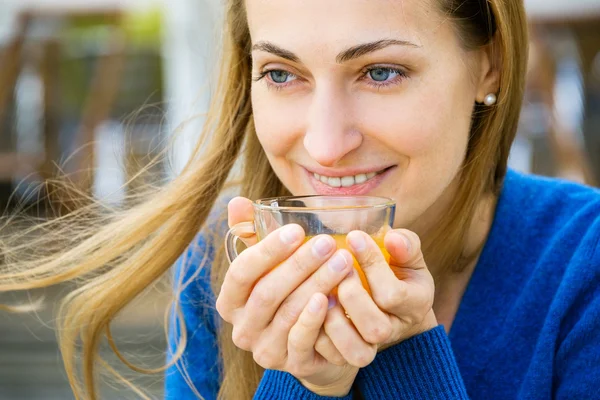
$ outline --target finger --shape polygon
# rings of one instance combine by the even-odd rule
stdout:
[[[324,325],[324,330],[347,363],[355,367],[363,368],[370,364],[377,354],[377,346],[366,342],[362,338],[345,314],[343,309],[339,303],[338,303],[327,312],[327,316]]]
[[[369,235],[360,231],[352,231],[347,236],[347,241],[349,248],[352,252],[365,276],[368,283],[372,298],[379,307],[387,311],[396,304],[398,291],[400,290],[399,286],[403,284],[397,277],[394,272],[390,267],[379,247]],[[398,240],[402,239],[392,238]]]
[[[390,255],[390,265],[397,279],[393,289],[382,287],[377,297],[373,296],[380,307],[396,315],[405,317],[401,318],[410,324],[412,320],[419,319],[429,312],[432,306],[435,290],[433,277],[427,267],[421,249],[421,241],[416,233],[404,229],[399,229],[388,232],[383,242]],[[387,297],[382,291],[387,290]]]
[[[277,332],[283,332],[288,331],[295,322],[296,318],[314,293],[321,293],[325,295],[329,295],[352,269],[352,257],[348,251],[342,249],[336,251],[326,263],[322,263],[320,267],[307,279],[303,283],[296,285],[292,293],[289,294],[277,312],[271,324],[271,329]]]
[[[322,326],[320,334],[315,345],[315,350],[326,360],[330,363],[338,366],[342,366],[347,365],[347,361],[343,357],[339,351],[335,346],[328,335],[325,332],[324,328]],[[331,295],[328,298],[328,309],[334,307],[337,303],[336,297]]]
[[[316,342],[315,347],[315,351],[321,355],[326,361],[334,365],[343,366],[347,364],[346,360],[343,357],[324,330],[322,329],[320,334]]]
[[[357,273],[350,273],[341,283],[338,288],[338,298],[341,305],[364,340],[369,343],[374,344],[381,344],[387,341],[392,333],[392,324],[389,316],[380,309],[369,294],[364,288]]]
[[[336,260],[335,255],[331,258],[336,248],[335,240],[327,235],[321,235],[311,239],[277,267],[259,280],[252,291],[245,308],[245,317],[243,323],[254,329],[264,330],[277,317],[279,328],[273,335],[279,337],[286,337],[290,329],[294,324],[310,298],[315,291],[310,292],[305,298],[291,302],[287,300],[289,296],[293,292],[331,257],[330,263]],[[345,271],[337,272],[337,276],[327,277],[329,281],[333,281],[330,285],[334,286],[341,281],[349,269]],[[279,307],[285,302],[285,306]]]
[[[268,315],[258,307],[246,307],[248,317],[244,322],[250,327],[255,327],[266,323],[270,324],[265,329],[266,336],[271,338],[271,344],[275,349],[285,345],[285,341],[290,330],[296,323],[300,314],[311,297],[316,293],[327,295],[337,286],[352,269],[352,259],[350,253],[345,250],[339,250],[326,262],[322,262],[318,270],[302,284],[297,284],[292,288],[293,293],[286,295],[284,300],[272,319],[268,319],[272,314]],[[274,287],[281,286],[288,281],[283,273],[281,279],[277,278],[272,281]],[[333,240],[330,236],[324,235],[327,239]],[[282,273],[285,268],[281,268]]]
[[[388,232],[384,239],[384,245],[390,254],[390,265],[417,270],[427,269],[421,249],[421,243],[418,235],[411,231],[404,229],[396,229]]]
[[[260,309],[255,309],[251,318],[247,320],[249,324],[254,321],[255,326],[257,320],[263,322],[270,322],[270,324],[266,329],[269,336],[273,338],[273,346],[277,348],[282,345],[281,340],[285,337],[291,328],[296,322],[299,315],[311,297],[316,293],[327,295],[340,283],[349,272],[353,270],[352,263],[352,258],[350,254],[347,250],[339,250],[326,262],[321,264],[318,270],[308,279],[303,283],[294,287],[293,293],[287,295],[285,300],[277,311],[272,321],[265,321],[265,316],[260,314]],[[273,283],[281,285],[281,281],[277,279]],[[329,239],[333,240],[330,236],[324,235]]]
[[[347,236],[347,243],[350,250],[356,259],[368,282],[370,287],[373,283],[379,282],[383,280],[396,280],[394,275],[380,248],[371,236],[361,231],[352,231]]]
[[[234,197],[228,204],[228,224],[230,228],[242,222],[251,222],[254,218],[254,213],[252,201],[243,197]],[[249,247],[257,243],[257,238],[255,234],[242,237],[239,238],[244,242],[244,244]]]
[[[421,244],[418,236],[413,232],[403,229],[387,232],[383,243],[390,254],[390,268],[383,267],[381,261],[371,262],[377,257],[362,256],[358,254],[356,256],[367,277],[375,303],[384,311],[397,317],[405,329],[410,329],[412,325],[419,324],[432,307],[435,290],[432,276],[427,267],[421,251]],[[397,335],[397,329],[393,328],[392,336]],[[392,317],[392,323],[399,322]],[[370,249],[373,250],[373,244],[369,244]]]
[[[325,361],[321,356],[315,353],[315,345],[325,319],[327,312],[327,307],[328,301],[326,296],[320,293],[315,293],[311,298],[299,317],[297,322],[292,328],[289,333],[288,340],[288,369],[294,376],[301,377],[312,373],[315,367],[324,363]]]
[[[269,235],[263,240],[240,254],[233,262],[227,271],[216,304],[217,310],[227,322],[231,322],[233,310],[243,307],[246,303],[257,281],[263,276],[292,255],[302,242],[304,238],[304,230],[296,224],[290,224],[279,229]],[[270,299],[264,299],[265,304]]]
[[[354,271],[353,265],[354,261],[351,254],[346,249],[339,249],[334,254],[326,263],[322,265],[304,282],[289,296],[288,301],[296,301],[305,302],[313,293],[318,292],[328,295],[336,290],[338,286],[346,276]]]
[[[239,223],[242,222],[252,221],[254,217],[254,213],[252,203],[252,201],[246,198],[242,197],[236,197],[229,201],[228,206],[228,224],[230,228]]]

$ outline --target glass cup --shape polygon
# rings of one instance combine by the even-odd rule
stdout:
[[[278,197],[258,200],[253,203],[254,213],[254,221],[241,223],[234,226],[228,231],[225,240],[226,253],[230,263],[238,256],[237,247],[237,242],[240,237],[246,237],[256,234],[259,241],[275,230],[287,224],[295,223],[301,226],[305,232],[305,242],[320,234],[328,234],[335,239],[338,249],[348,249],[346,241],[346,235],[353,230],[360,230],[370,235],[378,245],[388,263],[390,257],[383,244],[385,235],[392,227],[395,214],[395,202],[389,198],[368,196],[326,196],[317,195],[309,196]],[[354,267],[358,273],[364,287],[369,290],[366,278],[356,260],[354,260]]]

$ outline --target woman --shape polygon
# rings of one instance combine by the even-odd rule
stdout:
[[[112,344],[109,327],[115,315],[178,260],[176,267],[176,305],[171,322],[166,398],[276,399],[365,398],[595,398],[600,366],[600,194],[592,189],[554,180],[523,176],[505,168],[522,100],[527,53],[526,21],[521,0],[295,1],[229,0],[222,79],[205,128],[213,139],[204,158],[198,151],[181,175],[152,198],[89,235],[65,254],[31,264],[37,268],[2,275],[0,291],[38,287],[104,270],[67,299],[61,348],[72,386],[78,398],[95,398],[94,365],[102,365],[95,352],[104,333]],[[243,162],[243,184],[227,208],[229,226],[252,219],[250,199],[292,194],[367,194],[391,197],[399,203],[393,230],[385,237],[393,271],[377,254],[369,237],[357,231],[348,236],[351,249],[367,275],[373,296],[367,296],[350,266],[350,252],[336,249],[326,235],[303,243],[304,234],[295,224],[284,227],[258,243],[249,237],[248,248],[229,266],[222,251],[223,229],[218,219],[205,222],[239,156]],[[81,340],[83,385],[77,380],[75,347]],[[325,296],[338,285],[338,297]]]

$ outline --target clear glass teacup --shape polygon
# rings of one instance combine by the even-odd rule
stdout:
[[[389,263],[389,255],[384,246],[384,236],[392,227],[395,214],[395,202],[389,198],[369,196],[328,196],[314,195],[270,198],[253,201],[254,215],[254,221],[241,223],[234,226],[228,231],[225,240],[226,253],[230,263],[238,256],[237,247],[237,240],[241,237],[256,234],[259,241],[275,230],[287,224],[299,224],[304,230],[306,235],[305,242],[313,237],[322,234],[328,234],[334,238],[339,249],[347,249],[346,235],[352,231],[359,230],[369,234],[378,245],[386,259]],[[368,285],[364,275],[355,259],[354,267],[359,274],[364,287],[368,289]]]

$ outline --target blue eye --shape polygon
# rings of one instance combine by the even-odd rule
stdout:
[[[286,71],[280,70],[273,70],[268,72],[269,76],[269,77],[274,83],[281,84],[287,83],[294,80],[296,76]]]
[[[368,74],[371,79],[376,82],[385,82],[395,78],[400,75],[399,71],[389,68],[375,68],[368,71]]]

